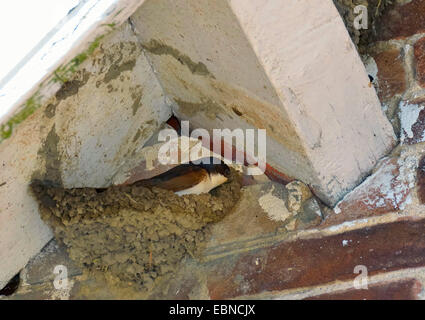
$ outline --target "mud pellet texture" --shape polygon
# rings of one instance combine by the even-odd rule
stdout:
[[[170,191],[154,188],[131,186],[116,186],[101,190],[92,188],[65,189],[60,187],[47,186],[45,182],[33,181],[31,188],[39,204],[41,217],[53,230],[56,238],[65,244],[71,258],[88,271],[103,272],[108,279],[123,286],[129,285],[140,290],[150,290],[158,279],[176,271],[182,259],[190,256],[196,258],[201,252],[208,237],[210,224],[221,220],[230,212],[240,198],[240,178],[236,172],[232,171],[232,175],[228,182],[206,194],[178,196]]]

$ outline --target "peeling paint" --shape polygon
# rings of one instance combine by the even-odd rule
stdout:
[[[136,64],[136,60],[132,58],[132,60],[126,62],[119,65],[116,63],[112,64],[108,71],[105,75],[104,80],[105,83],[109,83],[110,81],[115,79],[119,77],[121,73],[126,71],[130,71],[134,68]]]
[[[273,194],[275,190],[274,185],[267,194],[261,196],[258,200],[260,206],[267,214],[269,218],[273,221],[284,221],[293,216],[293,212],[290,212],[287,208],[284,199],[278,197]]]
[[[99,35],[93,42],[92,40],[87,49],[76,56],[69,62],[66,65],[58,67],[53,73],[51,80],[45,83],[62,83],[63,85],[56,94],[56,98],[60,100],[78,92],[78,88],[85,84],[87,81],[86,75],[84,73],[82,82],[76,82],[82,80],[72,80],[70,84],[70,79],[74,77],[80,65],[89,58],[100,45],[101,41],[107,34]],[[44,98],[37,92],[27,100],[21,109],[11,118],[5,123],[0,125],[0,143],[11,136],[13,132],[13,128],[25,120],[37,110],[37,109],[42,106],[41,100]],[[55,114],[56,105],[48,105],[45,110],[45,114],[48,118],[52,118]],[[42,82],[39,86],[39,90],[46,85]]]
[[[178,50],[168,45],[162,43],[152,38],[148,43],[142,45],[143,48],[153,54],[158,55],[169,55],[173,57],[177,60],[182,64],[188,67],[190,71],[194,74],[206,76],[214,77],[210,72],[204,63],[200,62],[196,63],[188,56],[179,52]]]
[[[14,127],[22,122],[35,112],[41,105],[40,103],[41,97],[37,92],[31,97],[27,100],[22,109],[18,112],[5,123],[0,126],[0,144],[4,140],[8,138],[12,135]]]
[[[424,136],[423,132],[419,132],[416,134],[421,136],[414,137],[413,127],[418,120],[420,113],[425,107],[415,104],[411,104],[407,102],[402,101],[399,108],[400,112],[399,113],[401,129],[401,135],[400,137],[401,143],[409,143],[409,141],[414,140],[417,142],[424,142]]]
[[[56,93],[56,97],[57,101],[63,100],[69,97],[70,96],[77,94],[79,90],[79,88],[86,84],[91,74],[84,69],[82,71],[77,74],[76,78],[78,78],[81,73],[81,80],[76,79],[69,81],[65,82],[62,86]]]
[[[89,47],[84,51],[76,56],[68,63],[64,66],[61,66],[54,71],[54,76],[51,81],[56,82],[65,83],[69,81],[72,76],[81,64],[90,57],[99,46],[101,41],[105,35],[99,35],[94,41],[90,43]]]
[[[61,162],[59,153],[58,146],[60,139],[56,132],[55,125],[53,125],[40,149],[37,154],[40,158],[44,160],[45,169],[43,173],[39,171],[34,172],[31,180],[40,180],[51,183],[53,185],[62,185],[61,166]]]
[[[141,100],[143,95],[143,91],[141,87],[142,86],[137,86],[135,90],[132,94],[131,96],[134,102],[132,105],[132,111],[133,116],[136,114],[141,105]]]
[[[53,104],[51,103],[47,105],[44,111],[45,116],[49,118],[50,119],[54,117],[56,112],[56,108],[58,104],[58,103]]]

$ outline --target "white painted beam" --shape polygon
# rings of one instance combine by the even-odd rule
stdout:
[[[142,4],[144,0],[81,0],[77,6],[59,21],[57,25],[44,36],[30,52],[4,77],[0,81],[0,124],[4,124],[15,114],[21,110],[27,99],[36,93],[45,100],[55,93],[59,89],[60,84],[51,82],[55,69],[68,63],[77,55],[86,50],[96,38],[110,32],[124,21]]]
[[[128,23],[124,23],[113,32],[103,38],[94,52],[80,66],[69,82],[65,83],[58,92],[15,128],[12,135],[0,144],[0,289],[52,238],[52,233],[40,218],[37,203],[31,193],[29,186],[34,179],[49,180],[65,187],[108,187],[114,176],[126,161],[134,161],[138,151],[171,115],[171,110],[166,101],[165,96]]]
[[[245,1],[241,0],[202,0],[196,1],[146,0],[132,17],[138,35],[167,95],[175,101],[174,111],[183,119],[188,119],[194,127],[212,128],[265,128],[267,132],[267,162],[282,173],[301,180],[310,185],[314,191],[325,203],[332,205],[359,182],[373,167],[378,159],[388,152],[395,143],[393,129],[382,112],[374,88],[370,87],[365,69],[338,13],[331,0],[292,1],[270,0]]]
[[[316,193],[328,204],[334,204],[345,193],[356,185],[373,167],[379,158],[386,154],[394,145],[395,139],[391,125],[381,110],[380,104],[373,86],[369,86],[369,80],[364,67],[340,17],[331,0],[293,1],[256,1],[230,0],[230,4],[268,77],[272,83],[302,142],[305,151],[315,172],[314,177],[304,177],[304,181],[311,184]]]
[[[39,218],[36,204],[28,191],[28,185],[36,172],[43,174],[54,168],[47,177],[59,178],[65,186],[107,186],[126,161],[137,153],[149,137],[171,113],[165,95],[172,97],[174,111],[183,119],[189,119],[192,125],[208,129],[221,128],[267,128],[267,159],[269,164],[279,171],[308,183],[324,202],[332,205],[365,176],[380,157],[392,147],[394,140],[392,129],[382,112],[374,90],[368,86],[368,77],[342,22],[331,0],[288,1],[274,0],[243,1],[239,0],[146,0],[132,17],[138,38],[132,34],[129,24],[104,39],[104,47],[81,65],[90,76],[82,72],[76,80],[81,82],[77,90],[59,100],[53,96],[61,84],[49,82],[54,76],[51,72],[61,63],[67,62],[90,45],[94,39],[110,27],[102,25],[113,21],[117,16],[122,23],[142,1],[112,0],[112,6],[90,25],[87,32],[72,40],[70,48],[41,73],[41,80],[35,80],[18,102],[10,103],[2,119],[3,124],[19,111],[23,102],[41,87],[42,100],[37,110],[14,129],[12,135],[0,144],[0,288],[50,239],[51,234]],[[105,66],[99,68],[99,61],[108,46],[122,41],[135,43],[140,39],[151,67],[143,53],[122,62],[118,56],[105,58]],[[6,95],[20,97],[11,88]],[[114,63],[109,79],[106,83],[105,76]],[[123,77],[114,77],[119,68]],[[54,109],[44,102],[54,101]],[[141,100],[133,107],[141,92]],[[130,64],[120,67],[121,62]]]

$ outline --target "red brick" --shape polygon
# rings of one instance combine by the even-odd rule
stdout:
[[[350,289],[348,290],[325,294],[307,298],[306,300],[418,300],[418,295],[422,289],[421,283],[415,279],[408,279],[387,283],[382,283],[370,286],[366,289]]]
[[[165,122],[169,125],[175,130],[178,132],[180,132],[181,128],[181,124],[179,119],[173,115]]]
[[[394,95],[403,93],[406,89],[406,80],[405,71],[403,65],[403,60],[402,55],[399,49],[392,49],[390,50],[381,52],[373,56],[378,68],[378,95],[381,101],[385,101],[393,97]]]
[[[421,204],[425,204],[425,156],[423,156],[421,160],[419,162],[417,172],[417,193],[419,200]]]
[[[400,167],[396,158],[387,158],[382,163],[379,169],[343,199],[337,206],[335,210],[338,214],[334,212],[330,214],[322,224],[321,227],[326,227],[348,221],[399,211],[405,202],[409,194],[409,183],[407,177],[400,174]]]
[[[418,82],[421,86],[425,88],[425,37],[423,37],[416,42],[414,46],[414,53],[416,65],[416,77]]]
[[[425,221],[412,221],[406,220],[348,232],[323,238],[299,240],[281,243],[249,252],[241,253],[231,258],[213,261],[208,264],[207,277],[207,285],[211,299],[221,299],[281,290],[313,286],[333,282],[337,280],[347,280],[354,279],[358,274],[353,273],[356,265],[363,265],[367,267],[369,275],[407,268],[425,266]]]
[[[377,40],[389,40],[391,39],[408,37],[418,33],[425,31],[425,0],[414,0],[404,5],[397,5],[386,11],[383,14],[377,23],[376,30]]]

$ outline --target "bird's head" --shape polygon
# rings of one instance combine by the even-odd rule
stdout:
[[[209,173],[210,177],[212,175],[221,175],[228,179],[230,177],[231,173],[230,169],[224,162],[220,160],[220,163],[216,164],[214,163],[213,159],[215,158],[211,157],[206,159],[210,160],[208,161],[202,161],[201,163],[201,167],[205,169]]]
[[[230,168],[227,165],[223,163],[221,164],[215,165],[213,169],[216,173],[223,175],[224,177],[229,178],[231,174]]]

